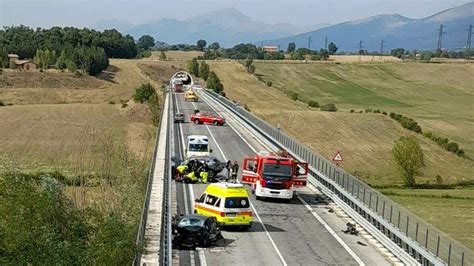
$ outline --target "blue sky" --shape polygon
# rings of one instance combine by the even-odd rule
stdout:
[[[294,0],[247,0],[241,1],[223,0],[191,1],[131,0],[127,1],[121,0],[85,0],[81,1],[73,0],[0,0],[0,25],[13,25],[24,24],[32,27],[71,26],[83,27],[92,25],[99,21],[107,19],[119,19],[135,24],[144,23],[168,17],[180,19],[185,19],[195,15],[233,6],[255,20],[270,23],[286,22],[301,26],[329,23],[333,24],[346,21],[364,18],[370,16],[386,13],[390,14],[395,13],[412,18],[421,18],[451,7],[457,6],[473,0]]]

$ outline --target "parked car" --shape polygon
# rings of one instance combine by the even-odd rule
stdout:
[[[185,121],[185,115],[181,113],[176,113],[174,116],[174,122],[177,123],[184,123]]]
[[[224,125],[225,121],[225,119],[219,116],[209,113],[204,113],[198,112],[193,115],[191,115],[190,120],[196,124],[212,124],[221,126]]]
[[[215,217],[205,217],[207,216],[193,214],[175,218],[172,225],[173,242],[173,248],[185,248],[194,249],[197,247],[209,247],[213,243],[221,239],[224,239],[221,233],[221,229]]]

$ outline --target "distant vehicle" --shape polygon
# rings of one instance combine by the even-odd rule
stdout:
[[[185,115],[181,113],[176,113],[174,116],[174,123],[184,123],[185,121]]]
[[[174,92],[178,93],[183,92],[183,82],[179,79],[174,79],[172,82],[173,87],[174,91]]]
[[[219,225],[216,218],[199,215],[193,214],[195,215],[188,215],[173,220],[172,229],[173,238],[172,242],[174,248],[187,248],[194,249],[197,247],[209,247],[213,243],[223,238]]]
[[[185,101],[194,101],[194,102],[198,101],[198,97],[196,93],[197,92],[195,92],[191,89],[186,92],[185,97],[184,96]]]
[[[242,176],[242,183],[252,184],[252,191],[256,196],[257,199],[266,198],[278,198],[290,200],[294,197],[294,186],[305,186],[307,181],[306,176],[308,172],[308,163],[298,161],[290,156],[286,151],[281,151],[277,153],[262,151],[255,155],[255,157],[244,157]],[[302,168],[303,172],[299,172]]]
[[[213,114],[197,112],[198,113],[196,113],[190,117],[191,122],[193,122],[196,124],[202,124],[206,123],[209,124],[213,124],[217,126],[223,126],[225,122],[225,119],[219,116]]]
[[[251,227],[252,223],[252,212],[250,207],[250,203],[246,187],[241,184],[227,183],[223,182],[221,183],[216,183],[208,185],[205,191],[199,198],[195,200],[195,213],[211,217],[215,217],[219,223],[225,226],[241,226],[247,229]]]
[[[193,85],[194,90],[195,89],[201,90],[204,88],[200,85]]]
[[[213,156],[193,156],[189,158],[188,158],[183,161],[179,162],[179,161],[176,162],[177,166],[182,165],[186,165],[190,162],[189,161],[197,159],[198,160],[202,163],[206,162],[209,168],[208,174],[209,182],[213,182],[217,181],[215,178],[218,174],[222,172],[226,165],[226,162],[223,162]]]
[[[189,135],[187,139],[186,154],[186,158],[189,158],[193,156],[209,156],[212,151],[212,150],[209,149],[209,141],[207,136],[203,135]]]

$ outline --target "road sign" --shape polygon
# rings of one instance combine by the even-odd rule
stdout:
[[[332,160],[338,165],[339,165],[339,163],[343,161],[343,158],[340,152],[338,150],[337,153],[335,155]]]

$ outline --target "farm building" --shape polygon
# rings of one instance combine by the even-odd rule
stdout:
[[[14,64],[16,68],[21,70],[24,71],[32,71],[36,70],[36,63],[32,62],[34,61],[26,60],[19,60],[19,56],[15,54],[8,54],[9,59],[10,61],[10,65]]]
[[[262,46],[263,51],[268,52],[278,52],[278,47],[274,46]]]

